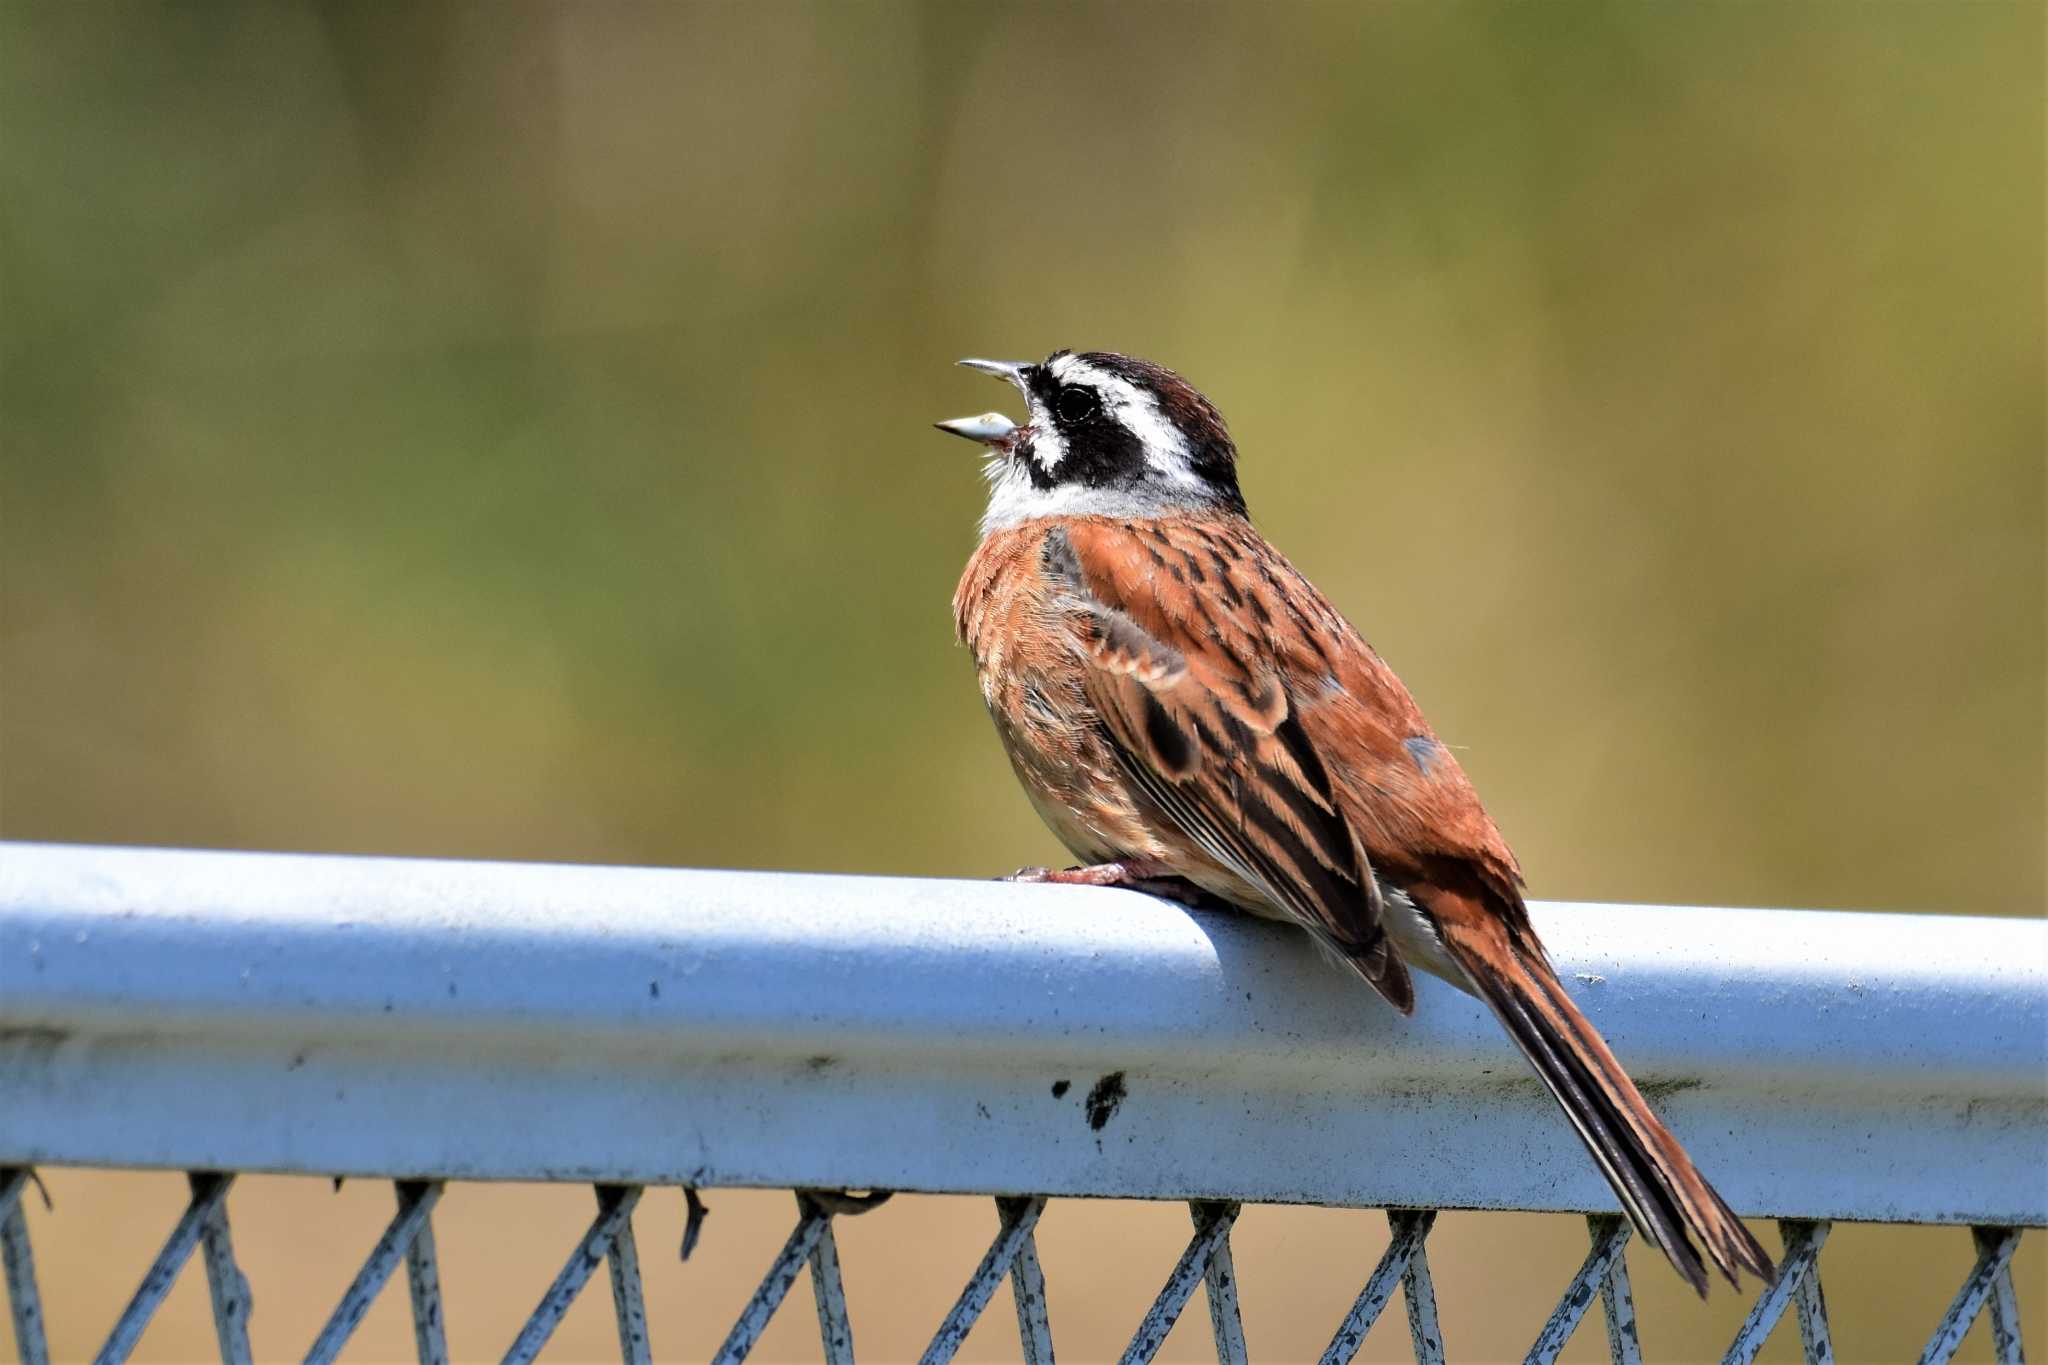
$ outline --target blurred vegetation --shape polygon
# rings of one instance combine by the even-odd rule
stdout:
[[[1061,856],[1012,786],[946,616],[982,494],[971,453],[925,424],[1003,401],[954,357],[1120,348],[1182,368],[1233,420],[1254,513],[1396,664],[1468,766],[1543,896],[2039,914],[2048,895],[2048,525],[2044,525],[2043,12],[2038,3],[1455,7],[362,5],[5,5],[0,31],[0,836],[31,838],[980,876]],[[1831,1280],[1847,1347],[1924,1331],[1905,1262],[1873,1251],[1865,1290]]]

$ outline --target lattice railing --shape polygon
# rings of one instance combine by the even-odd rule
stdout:
[[[807,1269],[826,1361],[855,1359],[832,1223],[884,1201],[850,1189],[997,1193],[995,1236],[922,1358],[951,1360],[1007,1278],[1024,1359],[1051,1362],[1055,1336],[1033,1234],[1049,1198],[1082,1194],[1188,1200],[1194,1231],[1122,1358],[1151,1360],[1199,1287],[1220,1362],[1246,1358],[1229,1237],[1245,1203],[1270,1200],[1387,1208],[1389,1242],[1322,1358],[1348,1362],[1399,1290],[1416,1360],[1447,1358],[1425,1247],[1439,1206],[1586,1212],[1591,1248],[1526,1357],[1554,1361],[1599,1300],[1612,1361],[1641,1359],[1624,1255],[1630,1230],[1542,1097],[1494,1077],[1515,1063],[1475,1005],[1428,986],[1414,1022],[1384,1016],[1282,930],[1232,917],[1196,917],[1125,893],[870,880],[0,846],[0,1246],[19,1357],[48,1359],[25,1202],[36,1164],[188,1169],[192,1196],[97,1357],[123,1361],[195,1252],[205,1267],[222,1361],[249,1361],[250,1284],[234,1255],[228,1201],[236,1170],[393,1177],[397,1210],[304,1353],[331,1362],[404,1264],[420,1360],[448,1358],[432,1216],[447,1179],[541,1179],[566,1169],[599,1173],[594,1218],[502,1358],[534,1360],[601,1264],[607,1266],[623,1361],[654,1358],[631,1216],[648,1186],[682,1186],[690,1205],[687,1256],[708,1185],[795,1187],[797,1223],[715,1358],[742,1361]],[[1944,1362],[1983,1316],[2000,1363],[2023,1359],[2011,1261],[2024,1227],[2041,1225],[2048,1110],[2048,936],[2039,922],[1600,907],[1537,908],[1567,978],[1739,1210],[1780,1219],[1781,1275],[1761,1292],[1724,1359],[1749,1362],[1791,1309],[1809,1362],[1833,1359],[1819,1260],[1833,1218],[1972,1225],[1978,1254],[1919,1358]]]
[[[225,1200],[233,1176],[193,1172],[191,1201],[95,1358],[103,1365],[125,1360],[195,1249],[204,1261],[221,1361],[233,1365],[249,1362],[250,1287],[234,1256]],[[396,1213],[302,1357],[319,1365],[334,1361],[402,1261],[406,1268],[416,1347],[421,1365],[438,1365],[449,1360],[431,1215],[444,1185],[438,1181],[399,1181]],[[601,1264],[608,1268],[622,1362],[643,1365],[654,1357],[631,1217],[644,1191],[640,1186],[599,1184],[595,1217],[501,1359],[509,1365],[533,1361]],[[880,1200],[850,1202],[831,1192],[798,1191],[798,1222],[713,1359],[719,1365],[742,1362],[807,1268],[827,1365],[852,1365],[855,1343],[831,1225],[837,1213],[862,1212]],[[1052,1365],[1053,1332],[1033,1236],[1045,1198],[997,1197],[997,1234],[920,1358],[923,1365],[951,1361],[1005,1279],[1010,1280],[1022,1357],[1030,1365]],[[1119,1359],[1126,1365],[1152,1360],[1198,1288],[1205,1292],[1218,1362],[1247,1360],[1229,1239],[1241,1205],[1194,1200],[1192,1238]],[[1320,1358],[1324,1365],[1350,1362],[1398,1288],[1405,1300],[1409,1339],[1418,1365],[1444,1362],[1446,1355],[1425,1248],[1434,1210],[1389,1210],[1390,1242]],[[1642,1360],[1624,1255],[1631,1229],[1619,1215],[1589,1215],[1591,1248],[1524,1358],[1531,1365],[1554,1363],[1599,1297],[1612,1361],[1634,1365]],[[1807,1362],[1834,1360],[1818,1258],[1829,1224],[1783,1219],[1781,1277],[1761,1294],[1722,1359],[1732,1364],[1752,1361],[1792,1305]],[[2021,1228],[1973,1228],[1979,1256],[1918,1358],[1925,1365],[1951,1360],[1972,1324],[1988,1309],[1996,1360],[2003,1365],[2024,1360],[2010,1263]],[[30,1176],[19,1168],[0,1174],[0,1234],[18,1354],[25,1365],[48,1362],[31,1250],[18,1200]]]

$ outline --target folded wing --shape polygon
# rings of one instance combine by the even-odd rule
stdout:
[[[1379,888],[1364,848],[1344,816],[1338,788],[1298,714],[1283,661],[1275,655],[1248,593],[1218,589],[1225,582],[1203,555],[1224,555],[1223,543],[1197,528],[1090,522],[1048,531],[1043,553],[1070,631],[1087,662],[1084,689],[1132,786],[1203,853],[1291,914],[1405,1013],[1413,1008],[1412,981],[1384,935]]]

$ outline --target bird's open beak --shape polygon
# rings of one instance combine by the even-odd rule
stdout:
[[[1005,445],[1017,429],[1015,423],[1001,413],[989,412],[978,416],[947,420],[935,423],[937,429],[989,446]]]
[[[1019,429],[1015,423],[1001,413],[989,412],[973,417],[955,419],[935,423],[937,429],[992,447],[1005,447]],[[969,358],[958,361],[960,365],[1006,380],[1028,394],[1028,371],[1033,367],[1028,363]]]
[[[956,362],[961,366],[979,371],[1007,381],[1017,386],[1020,391],[1028,392],[1027,376],[1032,367],[1029,363],[967,358]]]

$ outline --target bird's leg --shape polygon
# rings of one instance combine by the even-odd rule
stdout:
[[[1001,880],[1012,882],[1081,885],[1128,889],[1170,900],[1196,909],[1230,909],[1229,903],[1173,872],[1167,864],[1152,859],[1126,859],[1101,864],[1055,869],[1040,866],[1023,868]]]

